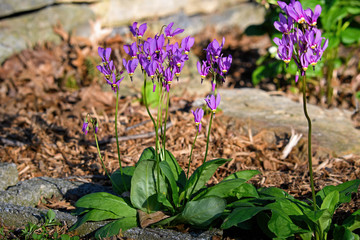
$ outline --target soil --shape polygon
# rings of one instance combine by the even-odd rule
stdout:
[[[18,168],[20,180],[43,176],[106,184],[110,184],[105,175],[100,163],[92,131],[85,136],[81,130],[84,118],[88,112],[100,121],[98,136],[106,168],[111,172],[119,168],[114,137],[114,123],[115,95],[110,91],[104,91],[102,77],[97,73],[96,66],[99,62],[97,55],[97,48],[86,39],[70,37],[59,29],[64,41],[58,45],[47,43],[22,52],[9,58],[0,68],[0,151],[1,161],[15,163]],[[213,185],[229,174],[243,169],[256,169],[262,172],[250,181],[258,187],[279,187],[298,198],[303,199],[310,199],[310,192],[306,153],[306,142],[301,140],[285,160],[280,157],[291,136],[286,135],[280,136],[265,129],[256,133],[249,131],[243,123],[237,119],[224,116],[221,112],[216,114],[212,128],[208,159],[220,157],[233,159],[228,163],[219,169],[209,183]],[[143,149],[155,145],[152,124],[140,100],[140,95],[121,98],[119,102],[118,130],[120,141],[121,159],[123,166],[134,166]],[[256,61],[271,44],[267,36],[249,37],[237,31],[225,32],[226,43],[224,47],[226,54],[231,53],[234,58],[232,69],[223,87],[227,88],[240,87],[254,87],[251,82],[251,73],[256,67]],[[170,117],[171,126],[167,130],[167,149],[173,153],[182,167],[187,169],[189,153],[196,131],[191,110],[192,102],[199,97],[186,93],[182,96],[171,98]],[[335,185],[360,177],[360,156],[353,154],[343,156],[320,158],[314,153],[314,163],[315,185],[317,191],[327,185]],[[351,64],[337,71],[334,78],[336,93],[331,107],[341,107],[354,110],[356,106],[353,96],[347,96],[359,87],[360,74],[353,70],[359,62],[359,54],[354,54]],[[280,85],[267,80],[256,87],[272,91],[278,91],[293,99],[299,99],[298,93],[292,93],[290,84],[282,80]],[[205,129],[197,138],[190,173],[201,164],[204,154],[206,142]],[[335,222],[339,222],[360,207],[359,194],[354,194],[351,202],[342,206],[337,210]],[[202,57],[201,52],[212,38],[221,39],[220,34],[208,31],[197,35],[193,52]],[[74,202],[67,202],[54,199],[44,199],[38,206],[55,209],[72,210]],[[126,37],[117,36],[100,42],[99,46],[109,46],[121,53]],[[324,105],[317,93],[319,86],[311,85],[310,102]],[[205,116],[202,126],[207,126],[210,116]],[[228,239],[234,238],[230,231]]]

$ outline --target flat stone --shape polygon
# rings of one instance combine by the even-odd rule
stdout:
[[[96,184],[88,183],[76,182],[60,179],[51,178],[47,177],[40,177],[23,181],[14,186],[10,187],[5,191],[0,191],[0,202],[13,204],[23,206],[29,206],[33,207],[37,205],[41,197],[50,198],[54,196],[63,199],[67,199],[76,200],[81,197],[87,194],[95,192],[104,192],[102,191],[110,192],[110,189]]]
[[[18,228],[26,226],[29,223],[40,225],[40,224],[44,223],[44,217],[46,214],[47,210],[42,210],[31,207],[27,207],[6,203],[0,202],[0,222],[2,225],[14,227]],[[103,226],[108,222],[104,221],[101,221],[99,222],[87,222],[80,226],[74,233],[79,236],[85,236]],[[72,226],[78,219],[79,217],[73,216],[69,213],[61,212],[57,210],[53,210],[56,216],[55,219],[60,222],[65,222],[68,226]]]
[[[70,32],[73,31],[74,35],[83,36],[89,36],[91,31],[89,20],[91,19],[95,19],[95,16],[88,6],[65,4],[60,5],[56,5],[16,17],[0,20],[0,64],[8,57],[29,47],[32,47],[39,42],[49,41],[60,42],[60,37],[54,33],[53,28],[56,24],[60,23],[66,32]],[[29,1],[20,1],[24,3]]]
[[[3,17],[22,12],[36,10],[50,5],[54,3],[56,1],[54,0],[30,0],[32,1],[26,0],[28,1],[20,0],[2,0],[0,3],[0,17]]]
[[[244,88],[242,89],[220,89],[221,100],[220,107],[225,115],[235,117],[244,121],[245,124],[249,124],[250,119],[250,126],[256,130],[266,129],[272,130],[276,133],[290,133],[292,128],[297,132],[307,135],[307,122],[303,112],[303,103],[295,102],[288,98],[283,96],[270,96],[267,92],[257,89]],[[336,155],[343,155],[352,153],[356,154],[360,154],[360,131],[354,127],[350,119],[351,111],[336,109],[326,109],[313,105],[307,104],[309,116],[312,120],[312,134],[314,146],[325,149],[329,152]]]
[[[11,186],[15,185],[18,181],[18,173],[17,169],[16,164],[12,163],[1,163],[0,161],[0,190],[5,190],[10,186]]]

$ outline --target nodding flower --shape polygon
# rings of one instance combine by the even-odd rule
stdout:
[[[216,111],[216,110],[220,103],[221,98],[220,94],[217,94],[216,99],[214,95],[210,95],[205,99],[204,99],[207,104],[207,105],[211,110],[214,114]]]
[[[221,75],[223,76],[227,74],[229,69],[230,69],[232,61],[232,56],[230,55],[227,57],[221,57],[219,62],[219,66],[220,74]]]
[[[98,47],[98,53],[101,58],[102,58],[102,62],[105,64],[107,64],[110,60],[111,50],[112,52],[111,48],[107,48],[105,49],[101,47]]]
[[[174,24],[172,21],[165,29],[164,31],[165,35],[168,39],[169,40],[174,36],[183,32],[184,32],[184,29],[177,28],[174,30],[173,31],[172,27]]]
[[[124,45],[123,47],[126,53],[134,59],[135,57],[136,59],[139,51],[136,43],[135,41],[134,43],[133,43],[130,45]]]
[[[320,5],[316,5],[314,11],[314,12],[309,8],[305,10],[305,12],[308,18],[308,21],[309,25],[313,27],[317,25],[317,20],[321,13],[322,9]]]
[[[89,129],[89,124],[86,116],[82,127],[82,132],[86,135],[88,133]]]
[[[197,127],[198,125],[198,131],[200,134],[201,128],[201,119],[203,118],[204,114],[204,110],[200,108],[196,109],[195,111],[191,110],[192,113],[194,117],[194,121],[196,125]]]
[[[199,60],[197,63],[197,69],[201,77],[201,84],[204,79],[205,79],[209,72],[210,68],[210,67],[207,63],[207,61],[203,61],[203,62],[202,66]]]
[[[129,60],[127,63],[126,59],[123,59],[123,64],[129,75],[132,82],[132,77],[136,68],[138,65],[139,61],[140,60],[136,59]]]
[[[195,39],[193,37],[189,36],[188,36],[182,40],[181,44],[181,48],[187,56],[189,54],[190,50],[190,49],[194,44]]]
[[[132,26],[129,27],[130,31],[133,35],[135,37],[139,39],[141,39],[147,29],[147,24],[145,23],[141,24],[137,29],[137,24],[139,23],[135,22],[134,22]]]

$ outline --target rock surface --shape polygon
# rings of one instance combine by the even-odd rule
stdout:
[[[54,33],[53,28],[56,24],[60,23],[66,32],[74,32],[74,34],[81,36],[88,36],[90,33],[90,27],[89,20],[95,18],[94,14],[88,7],[79,5],[70,5],[64,4],[50,7],[16,17],[0,20],[0,63],[2,63],[5,59],[13,54],[25,49],[29,47],[33,47],[37,42],[52,41],[56,42],[60,41],[60,37]]]
[[[18,181],[18,173],[16,165],[13,163],[1,163],[0,161],[0,191],[5,190],[10,186],[11,186],[15,185]]]
[[[303,112],[303,107],[302,103],[295,102],[284,96],[272,96],[264,91],[256,89],[244,89],[222,89],[218,92],[221,94],[221,100],[220,107],[225,115],[232,116],[244,120],[244,124],[249,124],[250,119],[250,127],[256,130],[263,129],[273,130],[278,133],[286,132],[290,133],[292,127],[296,132],[300,132],[307,136],[307,122]],[[308,111],[309,115],[312,120],[313,132],[312,136],[314,145],[335,155],[342,155],[351,153],[360,154],[360,131],[354,127],[350,119],[351,112],[346,110],[334,109],[324,109],[314,105],[308,104]]]
[[[37,205],[41,197],[47,198],[56,197],[62,199],[70,199],[75,200],[79,198],[84,195],[94,192],[106,191],[110,193],[110,189],[99,185],[87,183],[78,182],[74,182],[66,180],[61,179],[57,179],[46,177],[41,177],[23,181],[14,186],[10,187],[5,191],[0,191],[0,202],[8,203],[23,206],[29,206],[33,207]]]

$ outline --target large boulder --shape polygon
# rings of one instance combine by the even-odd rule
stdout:
[[[262,90],[256,89],[243,88],[244,89],[222,89],[218,92],[221,94],[221,100],[220,107],[223,111],[225,115],[232,116],[243,120],[245,124],[251,126],[255,131],[263,128],[279,133],[290,133],[292,128],[297,132],[307,135],[307,122],[303,112],[303,103],[295,102],[288,98],[283,96],[274,96]],[[351,120],[351,112],[346,110],[336,109],[325,109],[314,105],[308,104],[308,111],[309,115],[312,120],[312,132],[313,142],[316,147],[335,155],[343,155],[352,153],[356,154],[360,154],[360,130],[356,129]]]

